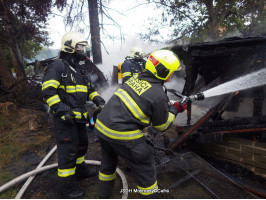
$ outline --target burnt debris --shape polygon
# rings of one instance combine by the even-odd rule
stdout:
[[[242,38],[238,37],[227,38],[220,41],[192,44],[185,46],[176,45],[170,48],[173,51],[179,56],[185,66],[185,74],[186,72],[185,84],[182,93],[183,95],[188,96],[196,93],[200,91],[205,87],[211,86],[212,87],[246,74],[260,69],[265,67],[266,59],[265,60],[266,38],[266,34],[264,34],[259,37]],[[229,110],[238,110],[239,103],[243,97],[253,97],[253,117],[262,117],[263,113],[263,103],[266,90],[264,86],[237,93],[225,95],[221,101],[216,103],[223,105],[218,106],[211,117],[212,121],[222,120],[222,115],[226,109]],[[191,103],[188,103],[187,125],[191,126],[191,115],[193,114],[193,110],[191,110]],[[205,118],[207,119],[203,124],[202,120],[200,126],[201,126],[211,118]],[[199,129],[198,124],[196,123],[194,128]],[[260,138],[266,138],[263,134]]]

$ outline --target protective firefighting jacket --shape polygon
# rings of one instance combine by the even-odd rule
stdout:
[[[142,68],[142,60],[138,60],[138,61],[134,59],[128,59],[122,64],[121,68],[122,72],[122,83],[123,85],[125,81],[126,82],[129,78],[142,72],[143,71]]]
[[[165,131],[171,126],[175,119],[176,114],[169,112],[168,99],[163,87],[163,81],[155,78],[146,73],[143,73],[132,77],[119,88],[110,99],[98,116],[95,126],[99,136],[109,141],[116,142],[127,142],[132,141],[137,142],[137,140],[143,140],[143,136],[142,129],[152,124],[154,128],[160,131]]]
[[[90,79],[83,67],[75,63],[79,63],[74,58],[68,59],[67,58],[62,60],[60,59],[56,60],[47,67],[43,80],[42,88],[42,92],[44,99],[47,103],[51,109],[55,116],[60,117],[64,120],[64,115],[69,111],[73,111],[76,122],[80,122],[85,123],[87,118],[87,111],[85,105],[87,100],[92,100],[97,96],[99,96],[98,92],[94,90],[93,86],[91,84]]]

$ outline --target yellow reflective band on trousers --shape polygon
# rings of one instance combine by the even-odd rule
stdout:
[[[145,188],[138,186],[137,186],[139,190],[139,193],[143,195],[150,195],[156,192],[157,192],[158,188],[157,181],[155,181],[155,183],[153,185],[146,188]]]
[[[49,87],[54,87],[56,90],[60,84],[57,80],[51,80],[43,82],[42,86],[42,90],[43,90]]]
[[[122,89],[118,89],[115,93],[123,102],[131,112],[134,116],[137,119],[143,123],[149,124],[150,122],[150,118],[144,114],[140,108],[137,104],[130,96],[126,91]]]
[[[112,174],[110,175],[104,174],[99,171],[99,179],[102,181],[111,181],[115,179],[116,177],[116,171]]]
[[[123,78],[127,76],[131,76],[131,72],[124,72],[126,73],[122,73],[122,76]]]
[[[76,164],[80,164],[85,161],[85,154],[84,156],[77,158],[76,163]]]
[[[175,115],[169,112],[168,120],[166,121],[167,122],[161,125],[155,126],[153,127],[160,131],[163,131],[167,129],[172,122],[174,122],[175,118]]]
[[[96,90],[95,92],[94,92],[89,95],[89,98],[92,102],[94,100],[92,99],[96,96],[100,96]]]
[[[124,140],[130,140],[137,139],[143,137],[143,133],[139,130],[129,131],[122,132],[124,131],[116,131],[111,129],[107,127],[103,124],[97,119],[96,122],[95,126],[100,132],[108,137],[113,138],[111,139]]]
[[[58,176],[63,177],[67,177],[71,175],[74,175],[75,173],[76,167],[72,168],[66,169],[59,169],[58,167]]]
[[[64,85],[60,85],[59,89],[60,88],[64,89],[67,93],[71,93],[82,92],[87,93],[88,89],[87,91],[87,86],[81,85],[71,86],[73,85],[69,86],[66,86],[66,90]]]
[[[53,96],[48,99],[46,100],[48,101],[46,101],[49,106],[50,107],[55,104],[61,101],[60,100],[60,99],[58,95],[55,95]]]

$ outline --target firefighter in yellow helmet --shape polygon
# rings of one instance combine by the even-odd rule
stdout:
[[[145,65],[146,71],[130,78],[117,90],[105,106],[99,115],[95,125],[101,147],[102,157],[99,175],[99,198],[109,198],[112,194],[116,173],[116,169],[119,155],[130,166],[138,188],[140,192],[141,198],[153,198],[158,196],[157,192],[158,186],[156,176],[156,172],[152,149],[145,141],[144,136],[141,130],[146,127],[151,125],[159,131],[164,131],[171,127],[178,112],[183,112],[187,107],[180,103],[175,105],[169,106],[169,101],[164,89],[164,83],[170,81],[174,72],[180,69],[180,62],[178,58],[172,51],[166,50],[159,50],[152,53],[149,57]]]
[[[42,87],[42,93],[45,101],[46,101],[54,115],[54,128],[56,136],[58,159],[58,182],[60,192],[63,198],[83,198],[83,192],[77,188],[77,180],[86,179],[91,175],[91,171],[85,163],[84,160],[88,147],[88,140],[86,123],[87,123],[89,117],[85,106],[87,101],[90,100],[98,106],[103,106],[105,103],[104,99],[94,89],[91,83],[89,75],[80,62],[87,59],[86,49],[85,47],[89,44],[84,38],[82,34],[74,32],[70,32],[63,35],[60,55],[60,59],[56,60],[47,67],[43,80]]]
[[[130,49],[130,51],[129,56],[126,57],[124,62],[121,67],[122,75],[122,84],[134,75],[136,75],[142,72],[146,61],[143,59],[145,55],[145,53],[142,48],[138,47],[139,46],[135,46]]]

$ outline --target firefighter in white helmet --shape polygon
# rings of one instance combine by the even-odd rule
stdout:
[[[47,67],[43,80],[42,89],[42,93],[45,101],[46,101],[54,115],[54,128],[56,136],[58,159],[58,182],[60,192],[63,198],[72,198],[70,199],[81,198],[85,195],[83,192],[77,188],[77,180],[85,179],[92,175],[90,170],[84,161],[88,146],[88,140],[86,123],[87,123],[89,119],[86,107],[86,101],[90,100],[95,103],[98,107],[103,106],[105,103],[104,99],[94,89],[91,83],[89,75],[82,65],[80,65],[81,61],[87,60],[86,46],[89,44],[85,39],[82,34],[75,32],[70,32],[63,35],[60,53],[60,59],[56,60]]]
[[[130,49],[129,57],[128,55],[121,67],[122,75],[122,84],[128,80],[129,78],[142,72],[143,72],[144,65],[146,61],[143,58],[145,57],[145,53],[142,48],[138,46],[135,46]]]
[[[181,103],[176,103],[173,105],[169,106],[169,101],[163,86],[165,82],[170,82],[174,72],[180,69],[180,62],[178,58],[172,51],[166,50],[159,50],[152,53],[149,57],[145,65],[145,71],[137,76],[133,76],[118,89],[111,98],[98,116],[95,127],[98,135],[102,154],[101,164],[99,172],[99,198],[111,198],[116,176],[116,170],[119,155],[130,167],[140,193],[140,197],[149,199],[158,197],[158,186],[156,176],[156,171],[152,148],[146,143],[145,138],[141,130],[151,125],[159,131],[164,131],[170,128],[174,121],[177,114],[186,110],[186,105]]]

